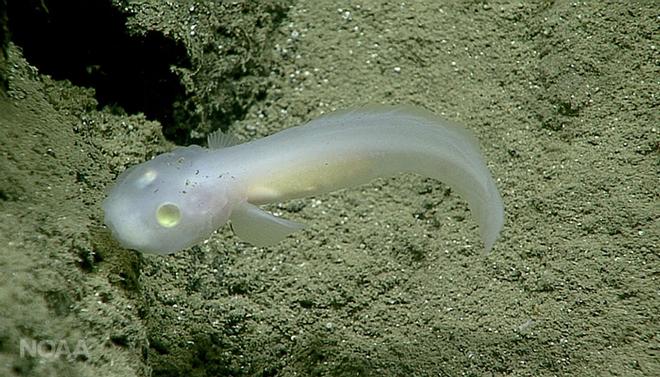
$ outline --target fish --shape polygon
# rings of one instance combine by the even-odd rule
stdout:
[[[266,137],[244,143],[231,135],[218,131],[208,135],[208,148],[195,145],[179,147],[128,169],[119,175],[102,204],[105,224],[122,247],[148,253],[169,254],[191,247],[209,238],[212,233],[229,221],[235,234],[242,240],[260,247],[272,245],[303,228],[303,224],[276,216],[260,208],[261,205],[314,196],[364,184],[380,177],[388,177],[403,173],[413,173],[439,180],[466,199],[472,215],[476,218],[485,252],[490,252],[504,224],[504,203],[480,150],[478,141],[472,132],[458,124],[442,118],[427,110],[407,105],[392,106],[374,105],[329,113],[300,126],[292,127]]]

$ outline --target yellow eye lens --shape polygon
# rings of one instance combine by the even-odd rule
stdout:
[[[169,228],[176,226],[179,222],[181,218],[181,213],[177,205],[170,203],[165,203],[158,207],[156,214],[156,218],[159,224],[164,227]]]

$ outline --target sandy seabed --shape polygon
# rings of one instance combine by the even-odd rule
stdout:
[[[157,33],[181,48],[184,57],[171,69],[187,96],[173,118],[153,118],[151,108],[133,111],[120,104],[104,103],[97,92],[30,60],[29,47],[9,42],[1,67],[7,87],[0,99],[0,376],[660,376],[659,264],[658,7],[652,1],[462,2],[411,1],[388,4],[379,1],[215,2],[142,2],[125,5],[115,0],[111,7],[124,16],[127,36],[146,39]],[[304,122],[330,111],[369,103],[414,104],[461,123],[475,132],[506,204],[506,223],[492,254],[482,254],[477,228],[464,200],[440,182],[412,175],[377,180],[365,186],[268,207],[286,218],[307,224],[307,228],[273,247],[255,248],[238,240],[227,225],[205,243],[171,256],[145,255],[119,247],[104,226],[100,201],[120,171],[220,126],[246,140],[261,137]],[[104,71],[102,60],[89,71]]]

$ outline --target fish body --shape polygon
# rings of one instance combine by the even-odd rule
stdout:
[[[180,147],[129,169],[120,175],[103,204],[106,224],[124,247],[161,254],[168,254],[194,245],[209,237],[212,232],[230,220],[235,233],[242,239],[259,246],[274,244],[304,226],[261,210],[258,205],[317,195],[366,183],[376,178],[392,176],[402,172],[411,172],[443,181],[466,199],[477,221],[486,251],[490,251],[503,226],[504,214],[502,199],[481,154],[476,138],[466,129],[424,110],[411,107],[372,106],[353,110],[334,112],[311,121],[304,125],[290,128],[262,139],[241,143],[222,133],[209,135],[209,149],[198,146]]]

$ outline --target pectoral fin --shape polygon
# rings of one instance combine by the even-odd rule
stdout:
[[[290,234],[304,228],[303,224],[298,223],[277,217],[263,210],[256,206],[246,202],[237,207],[233,210],[230,218],[234,232],[239,238],[256,246],[266,246],[274,244],[280,241]]]

